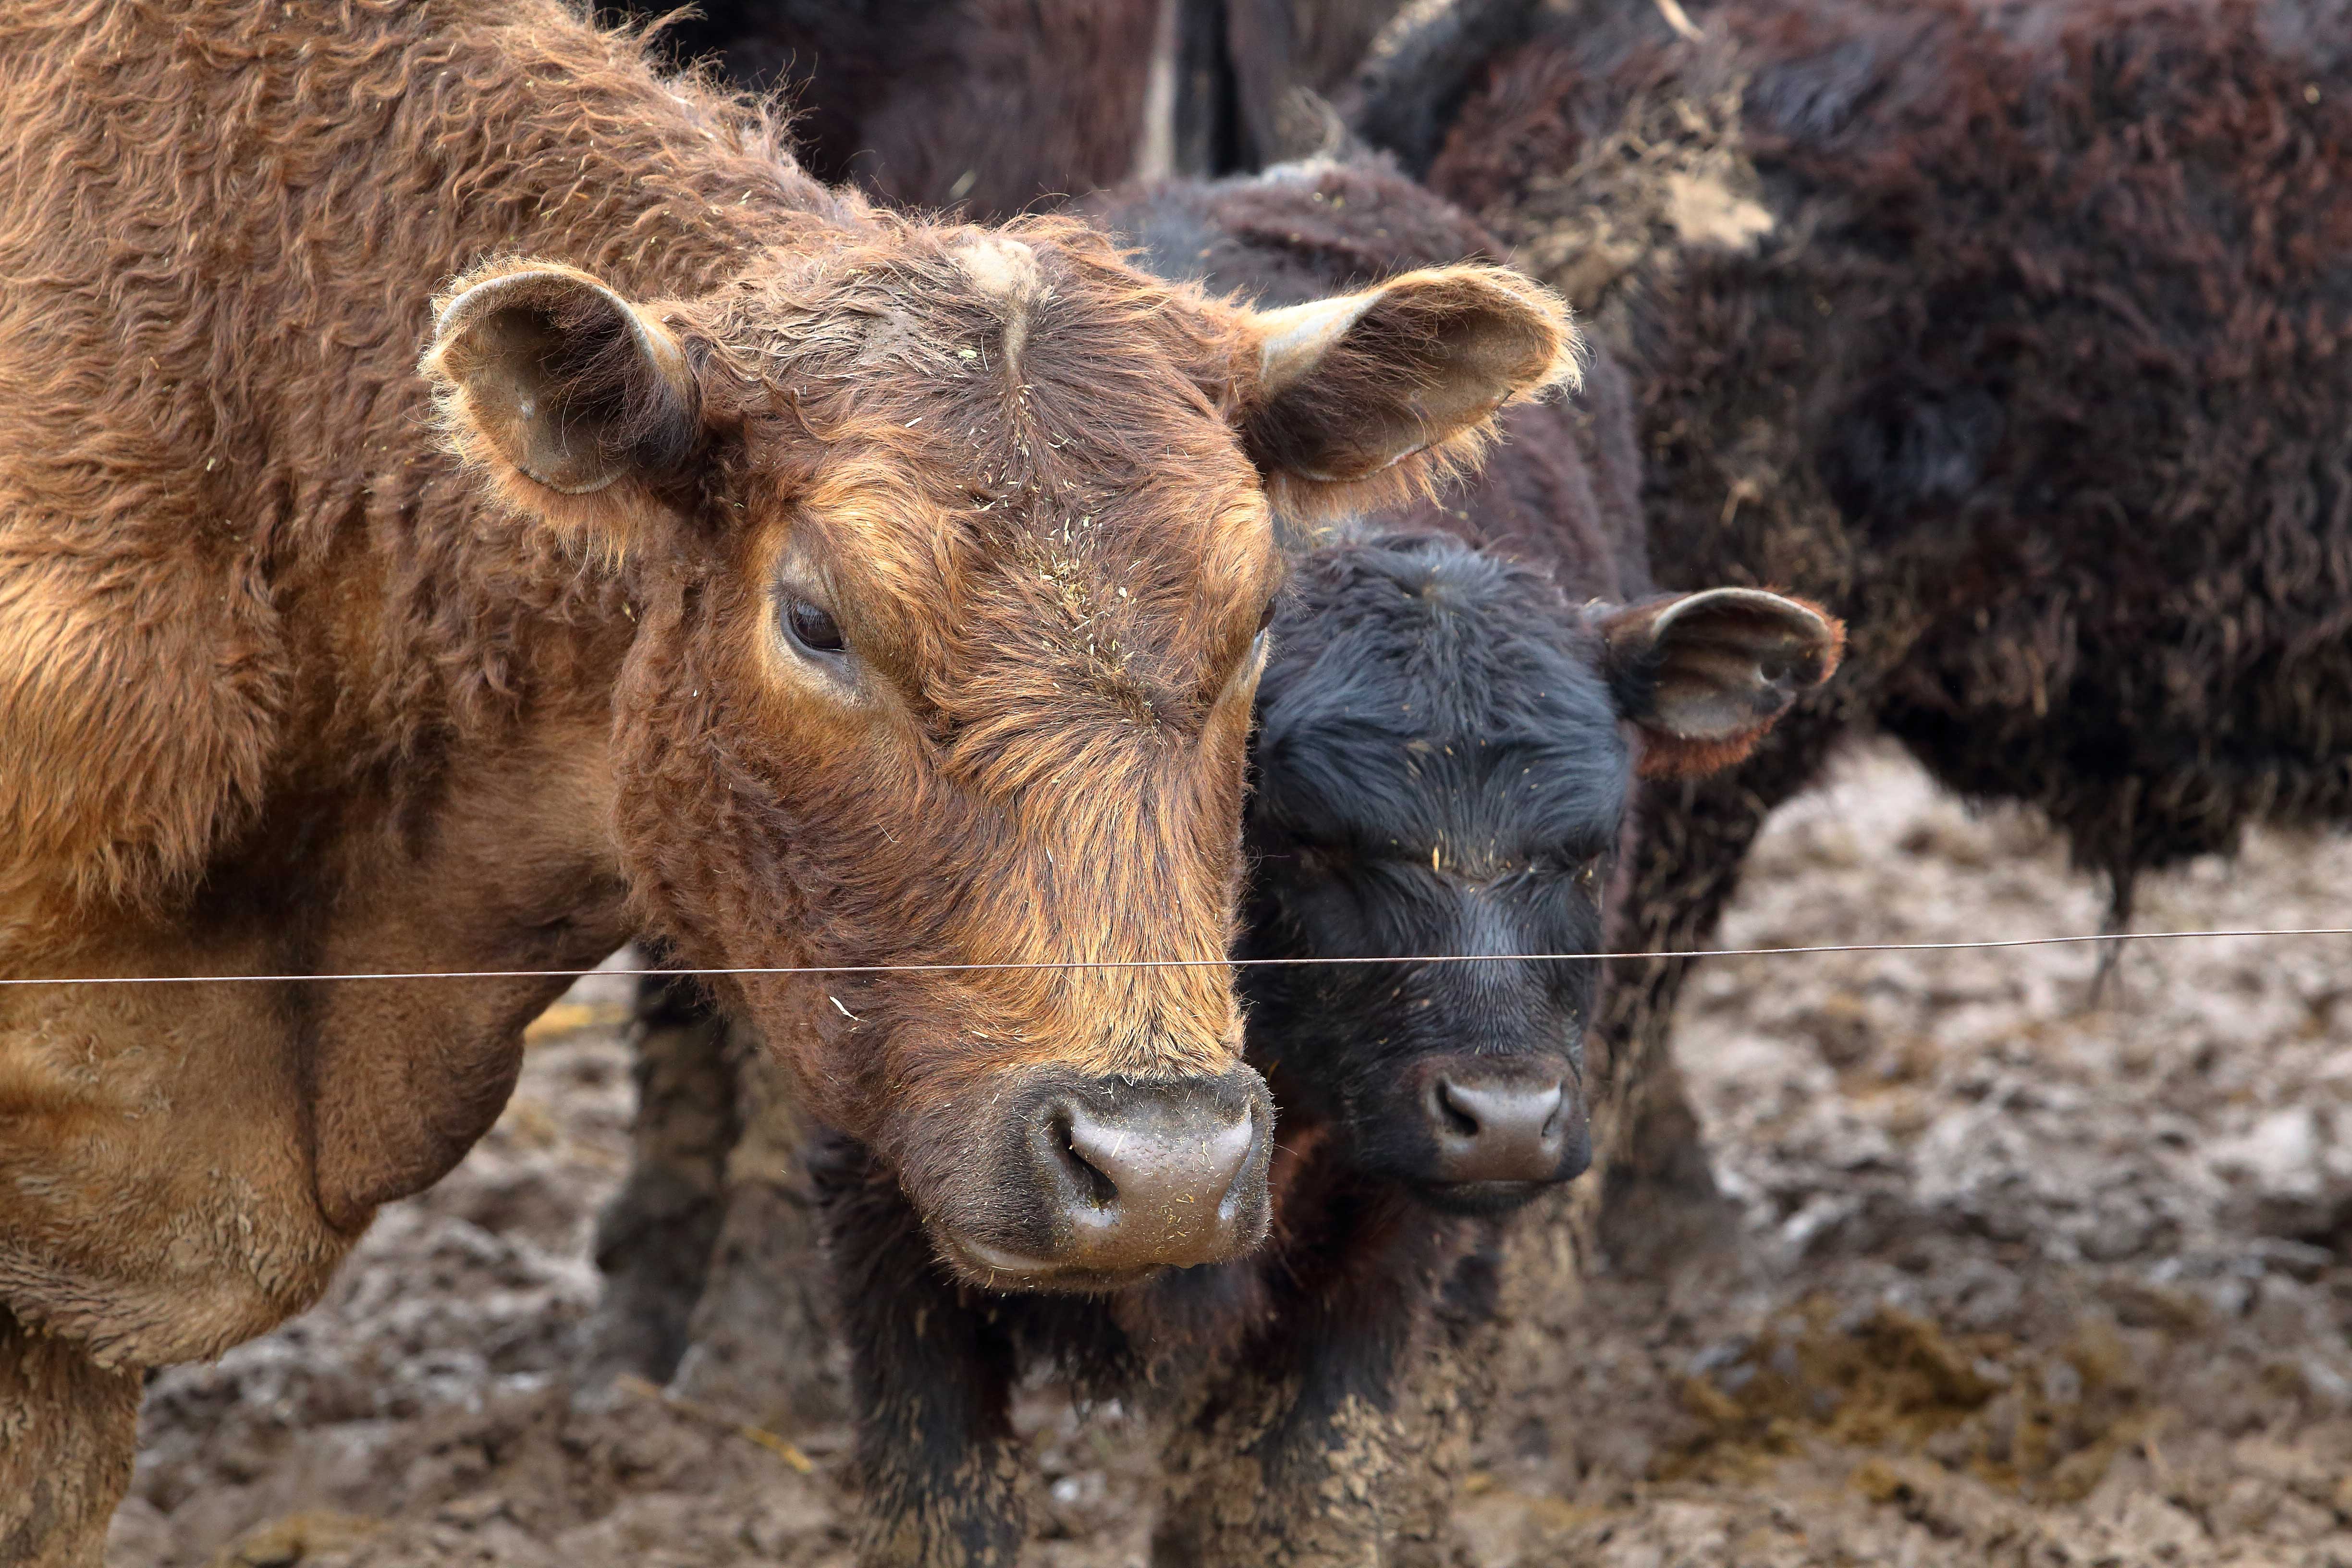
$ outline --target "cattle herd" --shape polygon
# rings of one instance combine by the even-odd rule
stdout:
[[[2138,872],[2231,847],[2244,824],[2352,818],[2352,0],[739,0],[614,27],[561,0],[5,0],[0,7],[0,1564],[87,1568],[129,1479],[143,1373],[257,1336],[314,1302],[377,1208],[444,1175],[499,1114],[534,1014],[625,940],[680,972],[645,995],[637,1165],[603,1221],[601,1369],[688,1376],[700,1340],[772,1342],[731,1371],[854,1416],[868,1565],[1014,1564],[1027,1536],[1011,1392],[1028,1365],[1155,1408],[1167,1432],[1157,1563],[1439,1564],[1452,1477],[1514,1322],[1573,1312],[1579,1269],[1732,1245],[1665,1042],[1687,960],[1580,957],[1704,947],[1762,821],[1858,731],[1893,735],[1953,788],[2045,812],[2128,922]],[[714,1169],[755,1133],[804,1161],[817,1229],[746,1249]],[[776,1310],[814,1259],[841,1310]],[[815,1375],[830,1335],[848,1347],[845,1394]]]

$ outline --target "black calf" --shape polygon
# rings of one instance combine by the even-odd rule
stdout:
[[[1262,687],[1255,789],[1245,828],[1256,868],[1242,952],[1247,958],[1596,952],[1601,876],[1618,834],[1633,764],[1594,635],[1584,629],[1556,583],[1534,569],[1440,534],[1404,534],[1322,547],[1294,568],[1298,585]],[[1590,961],[1244,969],[1254,1048],[1276,1076],[1284,1133],[1328,1128],[1337,1159],[1451,1212],[1492,1212],[1581,1172],[1590,1155],[1578,1069],[1597,976]]]

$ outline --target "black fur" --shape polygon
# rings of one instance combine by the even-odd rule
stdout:
[[[1328,546],[1299,562],[1260,696],[1255,785],[1245,827],[1255,867],[1241,951],[1245,957],[1591,952],[1599,948],[1601,889],[1628,792],[1631,760],[1597,656],[1558,586],[1534,569],[1437,534],[1403,534]],[[1439,1206],[1491,1210],[1525,1193],[1453,1193],[1429,1185],[1430,1134],[1411,1103],[1412,1062],[1434,1055],[1543,1057],[1578,1073],[1583,1028],[1592,1013],[1596,963],[1244,968],[1252,1057],[1275,1089],[1286,1128],[1329,1128],[1337,1155],[1369,1175],[1402,1183]],[[1580,1172],[1588,1150],[1571,1139],[1560,1179]]]
[[[2108,878],[2121,924],[2140,871],[2233,848],[2246,822],[2336,826],[2352,820],[2352,6],[2342,0],[1688,0],[1702,42],[1677,37],[1652,0],[1585,0],[1543,13],[1528,40],[1483,60],[1429,179],[1551,270],[1639,385],[1653,551],[1675,584],[1760,576],[1822,601],[1849,623],[1849,655],[1831,688],[1732,777],[1643,798],[1641,860],[1628,878],[1627,946],[1704,947],[1764,815],[1811,782],[1840,737],[1864,728],[1897,736],[1946,784],[1977,797],[2032,804],[2069,836],[2076,862]],[[1628,1039],[1595,1091],[1620,1260],[1638,1266],[1675,1204],[1629,1206],[1656,1177],[1700,1196],[1711,1186],[1664,1042],[1682,965],[1648,963],[1621,977],[1608,1034]],[[1665,182],[1696,174],[1766,219],[1744,244],[1681,230]]]

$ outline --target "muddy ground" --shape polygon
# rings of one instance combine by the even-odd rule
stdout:
[[[1748,1216],[1747,1268],[1694,1268],[1671,1280],[1600,1279],[1583,1330],[1509,1374],[1457,1524],[1469,1565],[2352,1564],[2352,938],[2139,944],[2093,1006],[2086,947],[1717,960],[1698,980],[1678,1036],[1726,1184]],[[135,1491],[116,1529],[109,1568],[249,1565],[588,1568],[845,1563],[840,1431],[753,1432],[634,1387],[574,1388],[580,1325],[594,1302],[592,1216],[622,1173],[632,1095],[618,980],[589,980],[537,1027],[519,1091],[493,1134],[436,1191],[386,1211],[317,1310],[212,1365],[172,1369],[152,1384]],[[1966,813],[1893,752],[1866,750],[1772,823],[1724,934],[1725,946],[1968,939],[2097,929],[2104,898],[2030,817]],[[1119,1568],[1142,1562],[1149,1431],[1114,1408],[1079,1421],[1042,1388],[1024,1406],[1042,1479],[1035,1562],[1049,1568]],[[2352,924],[2352,841],[2256,837],[2236,861],[2200,863],[2142,887],[2141,928]]]

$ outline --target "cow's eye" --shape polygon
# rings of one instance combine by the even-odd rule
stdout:
[[[791,639],[805,651],[817,654],[837,654],[845,651],[845,644],[838,624],[828,611],[808,599],[788,595],[783,598],[781,608],[781,619]]]
[[[1342,844],[1300,836],[1290,837],[1288,858],[1310,868],[1326,870],[1336,868],[1352,858],[1349,847]]]

